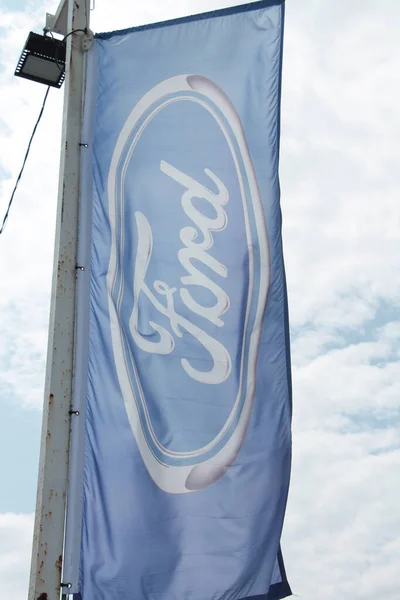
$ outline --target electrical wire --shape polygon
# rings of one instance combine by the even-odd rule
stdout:
[[[86,28],[84,29],[75,29],[70,32],[63,38],[62,42],[65,42],[68,37],[75,33],[80,32],[87,34],[88,33],[88,29]]]
[[[87,26],[85,29],[76,29],[70,32],[66,35],[64,37],[61,41],[61,43],[65,44],[67,38],[73,34],[79,32],[83,32],[86,36],[88,32],[88,30]],[[58,55],[59,53],[59,47],[57,44],[55,51],[55,62],[58,69],[59,69],[63,74],[65,70],[65,66],[63,67],[60,66],[59,61]],[[45,37],[48,33],[51,37],[54,43],[56,42],[55,38],[53,34],[49,29],[48,31],[45,27],[44,32]],[[88,19],[87,22],[88,24]]]
[[[42,117],[48,96],[50,89],[50,85],[46,91],[45,95],[40,112],[29,141],[27,149],[23,162],[22,167],[16,181],[13,191],[11,195],[5,215],[3,219],[2,225],[0,229],[0,234],[2,234],[4,230],[14,198],[16,191],[24,170],[30,150],[32,142],[36,132],[38,126]],[[70,36],[75,33],[80,32],[87,34],[88,29],[87,27],[84,29],[76,29],[70,32],[63,38],[62,42],[65,43],[66,39]],[[56,56],[55,58],[57,67],[61,70],[64,71],[60,66],[58,62],[57,51],[56,52]],[[46,31],[45,34],[49,32],[53,40],[54,40],[53,32]],[[86,11],[87,24],[88,22],[88,16]]]
[[[65,70],[65,61],[64,63],[64,67],[61,67],[59,63],[58,54],[59,50],[59,46],[56,45],[56,40],[54,36],[52,31],[48,30],[46,28],[43,30],[45,36],[50,35],[53,42],[55,46],[55,57],[54,55],[56,65],[60,72],[64,74]]]
[[[36,132],[38,126],[42,117],[48,96],[50,89],[50,85],[46,91],[40,112],[31,135],[25,155],[23,162],[22,167],[17,178],[13,191],[11,195],[5,215],[3,219],[2,225],[0,230],[0,234],[2,234],[4,230],[14,198],[17,189],[25,167],[30,150],[32,142]]]

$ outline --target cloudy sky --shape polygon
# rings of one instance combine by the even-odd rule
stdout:
[[[399,99],[400,95],[400,2],[396,0],[287,0],[282,118],[281,173],[284,238],[290,306],[294,389],[294,468],[283,541],[288,576],[296,595],[305,600],[398,600],[400,585],[400,309],[400,186],[399,181],[400,131]],[[62,100],[63,92],[52,90],[6,229],[0,240],[0,563],[0,596],[16,600],[26,599],[38,459],[56,203]],[[2,218],[46,89],[42,86],[12,77],[28,31],[42,29],[46,12],[55,12],[58,3],[41,0],[0,0],[0,214]],[[96,31],[122,28],[231,5],[233,0],[150,0],[139,2],[97,0],[91,27]]]

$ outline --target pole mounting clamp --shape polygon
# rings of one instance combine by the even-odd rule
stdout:
[[[88,29],[87,28],[87,32],[84,36],[82,42],[82,48],[84,52],[86,52],[90,50],[93,44],[94,40],[94,34],[92,30]]]

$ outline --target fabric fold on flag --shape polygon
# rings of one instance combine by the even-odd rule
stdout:
[[[85,105],[86,121],[90,122],[93,160],[84,170],[92,192],[81,199],[90,205],[91,226],[83,233],[91,255],[89,298],[90,303],[85,446],[83,465],[82,520],[66,552],[79,557],[80,568],[71,574],[72,592],[85,600],[279,600],[291,594],[284,567],[280,544],[289,486],[291,459],[291,385],[286,284],[282,250],[280,196],[278,172],[284,7],[281,1],[262,1],[200,15],[95,36],[88,63],[93,88]]]

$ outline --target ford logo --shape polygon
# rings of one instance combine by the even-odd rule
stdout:
[[[116,369],[130,424],[146,468],[156,484],[167,493],[195,492],[213,484],[233,465],[244,442],[254,402],[257,358],[270,278],[270,263],[268,238],[261,196],[241,121],[228,96],[211,80],[199,75],[179,75],[163,81],[146,93],[134,108],[122,128],[112,156],[108,181],[109,213],[112,241],[107,279],[112,343]]]

